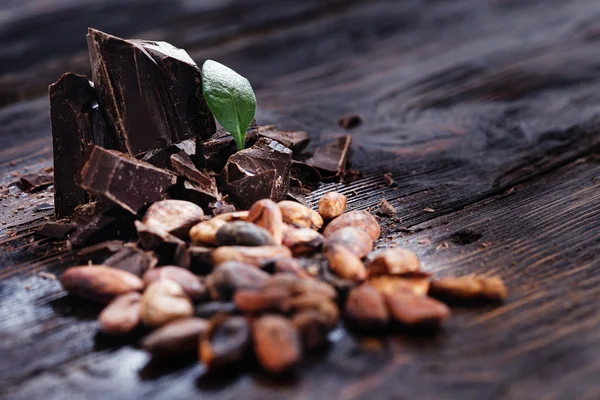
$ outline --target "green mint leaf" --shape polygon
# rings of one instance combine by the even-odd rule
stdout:
[[[206,60],[202,67],[202,77],[203,95],[211,111],[220,124],[233,136],[238,150],[242,150],[245,145],[245,138],[246,132],[256,112],[256,98],[253,90],[248,80],[231,69],[213,60]]]

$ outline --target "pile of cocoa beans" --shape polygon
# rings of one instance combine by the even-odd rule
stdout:
[[[507,294],[501,279],[472,276],[436,279],[422,270],[417,255],[403,248],[390,248],[373,252],[374,242],[380,237],[380,227],[376,219],[366,211],[346,211],[347,197],[333,191],[321,197],[317,212],[299,203],[288,201],[274,202],[268,199],[259,200],[248,210],[219,215],[207,220],[201,208],[192,203],[178,200],[165,200],[153,204],[137,224],[141,241],[157,237],[187,242],[187,246],[209,249],[211,269],[202,276],[180,266],[169,265],[150,268],[138,276],[126,270],[102,265],[69,267],[60,278],[61,284],[69,293],[107,304],[98,319],[101,330],[110,335],[126,335],[142,326],[154,330],[142,339],[142,347],[156,357],[171,357],[196,353],[209,370],[222,371],[237,367],[253,355],[263,369],[273,374],[285,373],[299,363],[305,354],[325,348],[328,343],[328,334],[339,325],[340,316],[349,329],[379,332],[396,325],[408,328],[438,328],[451,315],[447,303],[474,304],[484,302],[501,302]],[[343,292],[324,280],[322,271],[314,267],[314,258],[321,257],[329,273],[348,283]]]

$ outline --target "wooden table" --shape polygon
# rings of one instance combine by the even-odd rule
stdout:
[[[0,398],[22,399],[161,399],[218,398],[261,399],[552,399],[600,399],[600,163],[600,2],[596,0],[483,0],[337,1],[109,0],[7,0],[0,11],[0,182],[9,194],[0,201]],[[257,89],[260,122],[309,131],[315,145],[343,132],[336,122],[344,114],[357,112],[364,121],[353,133],[353,167],[364,173],[364,178],[347,185],[325,184],[308,199],[313,205],[322,193],[336,188],[349,196],[349,209],[367,209],[385,198],[397,209],[397,219],[382,219],[383,235],[378,246],[400,245],[418,252],[426,270],[438,276],[467,274],[498,275],[505,279],[511,294],[501,307],[457,309],[443,331],[433,336],[403,334],[381,339],[358,338],[338,329],[329,352],[306,361],[295,377],[279,382],[255,370],[226,379],[211,379],[200,364],[156,365],[134,343],[114,341],[97,333],[95,306],[66,297],[57,281],[40,276],[40,271],[58,274],[75,261],[64,243],[36,237],[35,229],[52,216],[51,211],[35,211],[36,204],[52,202],[50,190],[29,196],[9,184],[26,171],[35,172],[52,165],[46,87],[66,71],[89,73],[85,36],[87,25],[122,36],[166,40],[187,50],[200,63],[207,58],[217,59],[246,75]],[[391,172],[396,186],[384,187],[385,172]]]

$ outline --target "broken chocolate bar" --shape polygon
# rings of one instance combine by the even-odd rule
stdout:
[[[111,256],[103,262],[103,265],[109,266],[129,272],[140,277],[142,277],[146,270],[153,268],[157,265],[158,260],[152,253],[143,251],[131,245],[126,245],[119,251]]]
[[[79,178],[79,185],[89,192],[103,197],[135,215],[141,208],[152,203],[166,198],[168,189],[176,184],[177,179],[175,175],[165,170],[157,168],[149,164],[114,150],[107,150],[97,146],[90,146],[85,154]]]
[[[323,177],[336,177],[346,172],[347,162],[349,155],[352,136],[348,135],[346,136],[339,137],[332,142],[318,148],[316,150],[312,157],[306,161],[306,163],[316,168],[321,173]]]
[[[52,185],[53,181],[53,174],[47,174],[41,173],[39,174],[28,174],[21,176],[20,181],[20,185],[22,189],[26,191],[33,192],[46,187]]]
[[[219,178],[220,183],[231,199],[242,207],[247,208],[260,199],[269,198],[275,201],[285,200],[289,187],[292,151],[275,141],[267,138],[260,138],[253,147],[238,152],[231,156]]]
[[[221,128],[212,136],[206,140],[202,141],[197,141],[196,154],[197,158],[203,157],[205,161],[205,166],[213,171],[220,172],[226,164],[229,157],[234,154],[237,150],[235,142],[233,138],[228,132]],[[255,144],[258,137],[258,127],[255,119],[246,131],[245,144],[245,148],[248,148]]]
[[[76,207],[87,202],[88,197],[82,188],[76,185],[75,181],[80,167],[86,144],[91,143],[106,147],[111,147],[111,139],[108,133],[102,116],[97,107],[95,91],[86,77],[71,73],[66,73],[56,82],[49,87],[50,110],[53,148],[54,170],[55,212],[57,218],[70,216]]]
[[[116,132],[118,150],[135,155],[161,148],[198,136],[205,138],[213,134],[216,129],[214,119],[202,95],[201,71],[186,52],[167,43],[141,40],[126,40],[89,28],[87,37],[94,84],[98,93],[98,101],[105,113],[107,119]]]
[[[77,207],[74,212],[70,222],[76,225],[74,232],[70,234],[68,241],[72,247],[80,247],[90,245],[104,241],[115,239],[120,239],[127,240],[133,237],[134,231],[132,225],[135,218],[126,211],[110,207],[108,204],[100,202],[92,202]]]
[[[70,223],[66,220],[59,221],[50,221],[45,223],[36,233],[42,236],[55,239],[61,240],[67,238],[68,234],[73,231],[76,227],[75,223]]]
[[[272,125],[258,127],[258,135],[260,136],[269,138],[277,141],[291,150],[296,154],[301,152],[308,146],[310,139],[307,133],[303,131],[282,131],[278,130]]]

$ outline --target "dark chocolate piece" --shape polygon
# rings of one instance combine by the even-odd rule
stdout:
[[[70,221],[76,225],[75,231],[70,234],[68,241],[72,247],[81,247],[109,240],[117,239],[130,240],[134,235],[133,224],[134,218],[131,214],[123,210],[112,208],[107,203],[97,202],[92,202],[80,206],[76,208]]]
[[[86,144],[93,143],[105,147],[111,147],[111,138],[107,130],[102,116],[97,108],[96,95],[90,83],[86,77],[71,73],[66,73],[56,82],[49,87],[50,110],[53,148],[54,168],[55,214],[59,218],[70,216],[78,205],[86,203],[89,199],[83,189],[76,185],[76,177],[80,168]]]
[[[243,208],[248,208],[257,201],[264,198],[269,198],[277,202],[285,199],[289,186],[292,151],[275,141],[265,138],[260,138],[253,147],[238,152],[231,156],[219,178],[220,183],[231,199]]]
[[[209,204],[209,208],[212,209],[212,213],[216,216],[217,215],[235,212],[237,211],[236,207],[232,204],[229,203],[223,198]]]
[[[80,174],[80,186],[91,193],[102,196],[113,203],[130,212],[135,214],[143,207],[152,203],[166,198],[168,189],[177,183],[176,176],[167,171],[163,170],[114,150],[107,150],[97,146],[90,146],[86,152]]]
[[[32,192],[39,190],[52,185],[53,181],[53,174],[48,174],[41,173],[37,174],[27,174],[20,177],[20,186],[23,190],[27,191]]]
[[[197,275],[208,275],[212,270],[212,253],[214,249],[200,246],[181,246],[176,249],[174,260],[174,265],[189,269]]]
[[[101,264],[109,257],[123,249],[125,242],[118,240],[111,240],[80,249],[77,253],[77,257],[80,264]]]
[[[317,169],[306,163],[300,161],[292,160],[291,169],[291,178],[295,179],[296,181],[301,183],[301,186],[309,186],[316,183],[320,182],[322,179],[321,175]]]
[[[317,148],[312,157],[306,161],[306,163],[316,168],[321,174],[325,178],[335,177],[343,174],[346,170],[349,154],[352,136],[348,135],[346,136],[339,137],[332,142]]]
[[[171,162],[173,170],[180,176],[186,179],[188,182],[193,184],[193,187],[187,184],[186,189],[195,190],[200,191],[206,198],[208,202],[215,201],[219,198],[219,196],[216,182],[214,177],[210,175],[207,170],[198,170],[193,163],[189,156],[182,152],[171,155]]]
[[[162,148],[153,150],[140,155],[136,158],[149,163],[159,168],[163,168],[172,169],[171,158],[172,154],[180,153],[195,160],[195,151],[196,143],[194,139],[189,139],[180,143]]]
[[[171,248],[181,244],[185,244],[185,242],[175,236],[170,234],[164,230],[158,229],[143,223],[140,221],[135,221],[135,225],[141,245],[144,249],[153,249],[165,246]]]
[[[152,253],[143,251],[131,245],[126,245],[119,251],[111,256],[102,263],[105,265],[124,270],[140,277],[142,277],[147,270],[156,266],[158,262],[158,260]]]
[[[165,42],[158,42],[138,40],[126,40],[89,28],[87,37],[93,80],[98,93],[98,100],[109,122],[116,132],[118,149],[134,155],[165,147],[196,136],[207,138],[215,132],[216,128],[214,119],[202,95],[201,71],[186,52]]]
[[[36,205],[33,209],[34,212],[38,212],[49,211],[54,209],[54,205],[49,203],[45,203],[44,201],[44,203],[40,203]]]
[[[231,155],[235,154],[237,150],[235,142],[233,138],[228,132],[221,128],[211,137],[203,141],[197,141],[196,154],[199,158],[201,153],[204,158],[206,167],[214,171],[219,172],[223,169],[226,164],[228,159]],[[246,132],[245,143],[245,148],[249,148],[255,144],[258,137],[258,127],[254,119]]]
[[[203,207],[210,207],[210,204],[219,200],[220,195],[212,189],[212,185],[208,188],[200,186],[196,184],[189,182],[184,182],[183,194],[182,197],[186,200],[194,203]]]
[[[306,131],[282,131],[278,130],[272,125],[263,126],[258,128],[258,136],[266,137],[277,141],[292,150],[295,154],[303,151],[308,146],[310,139]]]
[[[73,231],[76,227],[75,223],[71,223],[66,220],[60,221],[51,221],[44,224],[37,232],[39,235],[50,238],[61,240],[67,238],[68,234]]]

